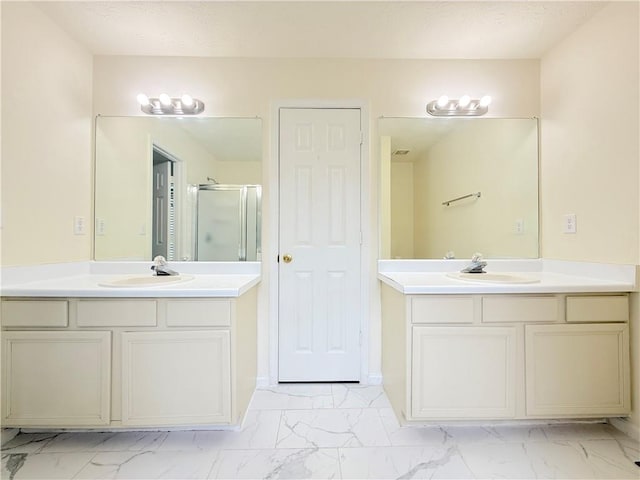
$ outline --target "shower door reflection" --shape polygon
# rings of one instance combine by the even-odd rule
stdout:
[[[260,185],[237,185],[204,184],[193,186],[195,192],[195,198],[194,247],[194,260],[203,261],[260,261],[260,240],[261,218],[260,214],[261,190]]]

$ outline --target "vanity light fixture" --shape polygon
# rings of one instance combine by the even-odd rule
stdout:
[[[143,112],[152,115],[196,115],[204,112],[204,103],[200,100],[196,99],[186,93],[180,97],[170,97],[165,93],[160,94],[157,98],[150,98],[146,95],[142,93],[136,96]]]
[[[439,96],[439,98],[428,103],[426,109],[427,113],[433,116],[480,116],[488,113],[488,106],[491,102],[491,97],[486,95],[479,99],[471,99],[469,95],[464,95],[459,99],[450,99],[445,95]]]

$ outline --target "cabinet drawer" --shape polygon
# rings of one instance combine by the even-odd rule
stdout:
[[[66,300],[2,300],[1,305],[2,327],[68,327],[68,309]]]
[[[566,314],[567,322],[593,322],[597,323],[614,322],[627,322],[629,319],[629,304],[627,295],[614,295],[610,296],[568,296],[566,299]]]
[[[167,301],[166,310],[166,315],[167,326],[229,326],[231,322],[231,302],[228,300],[171,300]]]
[[[482,298],[482,319],[483,323],[498,323],[515,322],[519,323],[530,322],[557,322],[562,320],[562,316],[560,298],[553,296],[513,296],[486,296]]]
[[[77,304],[77,326],[86,327],[148,326],[156,326],[156,300],[137,300],[79,300]]]
[[[431,296],[427,297],[413,297],[411,304],[412,323],[472,323],[474,316],[474,304],[473,297],[469,296]]]

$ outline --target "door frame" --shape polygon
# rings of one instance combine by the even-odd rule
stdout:
[[[279,296],[279,271],[277,259],[279,252],[279,236],[280,224],[279,209],[280,201],[279,168],[280,160],[279,153],[280,120],[279,113],[281,108],[360,109],[362,138],[360,165],[361,170],[360,185],[360,217],[362,236],[360,252],[360,316],[359,320],[361,336],[360,361],[360,382],[364,384],[379,383],[369,379],[370,321],[370,286],[371,258],[371,242],[372,218],[378,214],[372,215],[371,207],[370,124],[368,103],[363,100],[292,99],[275,101],[271,103],[270,138],[269,184],[270,198],[268,211],[270,220],[269,243],[266,261],[269,273],[269,377],[266,385],[276,385],[278,381],[278,362]],[[259,385],[265,383],[258,381]]]

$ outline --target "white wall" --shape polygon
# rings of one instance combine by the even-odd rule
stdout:
[[[2,150],[2,264],[7,266],[90,260],[91,248],[91,152],[92,56],[46,17],[36,6],[20,2],[2,2]],[[74,216],[84,216],[88,234],[77,236],[73,234]]]
[[[617,2],[607,6],[588,22],[545,55],[541,62],[541,101],[542,105],[541,172],[542,256],[549,258],[583,261],[640,264],[640,226],[639,67],[639,4],[635,2]],[[632,296],[631,342],[632,358],[632,423],[640,433],[640,301],[637,293]],[[563,234],[561,230],[562,214],[575,213],[577,217],[577,234]]]
[[[258,116],[264,119],[264,148],[263,183],[264,187],[263,274],[259,303],[259,375],[266,378],[268,365],[268,298],[270,261],[275,258],[277,246],[269,244],[273,223],[269,216],[269,205],[276,200],[275,191],[276,179],[270,177],[272,163],[278,159],[269,158],[272,128],[270,124],[272,103],[285,99],[305,99],[330,100],[359,99],[368,103],[372,130],[369,139],[370,158],[365,159],[370,176],[364,197],[368,203],[369,218],[365,220],[370,227],[364,238],[371,273],[375,272],[378,255],[378,181],[379,143],[376,130],[376,119],[381,116],[424,116],[426,103],[444,92],[455,98],[468,91],[471,95],[491,94],[494,99],[491,108],[491,116],[529,117],[539,115],[539,66],[537,60],[505,61],[299,59],[240,59],[125,57],[99,56],[94,58],[94,113],[106,115],[141,115],[135,96],[142,91],[151,96],[164,91],[171,95],[178,95],[186,91],[204,101],[208,116]],[[380,330],[377,279],[372,275],[367,281],[371,291],[370,347],[369,370],[374,375],[380,373]]]
[[[542,163],[541,203],[542,213],[542,255],[547,258],[619,263],[639,263],[640,247],[638,205],[639,133],[638,94],[639,74],[638,3],[616,2],[595,15],[590,21],[543,57],[541,64],[541,94],[542,114],[541,141]],[[562,234],[562,216],[569,213],[577,214],[577,234]]]

